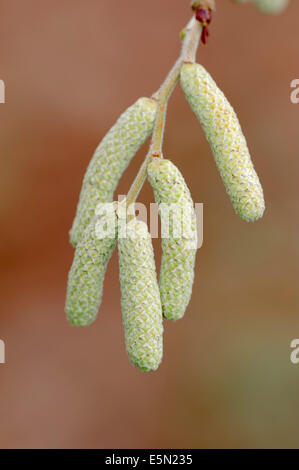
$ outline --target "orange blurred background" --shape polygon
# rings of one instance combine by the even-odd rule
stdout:
[[[88,329],[76,329],[66,322],[64,308],[67,274],[74,255],[68,237],[84,172],[95,147],[120,114],[140,96],[149,96],[157,89],[177,56],[180,46],[179,32],[190,17],[189,0],[114,1],[96,0],[0,0],[0,78],[6,83],[6,104],[0,105],[1,191],[1,288],[0,337],[6,344],[6,364],[0,364],[0,448],[132,448],[299,447],[299,366],[290,362],[290,341],[299,337],[298,292],[298,234],[299,106],[290,102],[290,82],[298,76],[299,2],[293,0],[288,10],[279,17],[265,17],[249,5],[236,5],[228,0],[218,0],[208,47],[199,48],[198,58],[219,84],[237,111],[264,188],[267,208],[263,219],[255,224],[246,224],[234,214],[201,129],[178,87],[170,102],[165,142],[165,156],[170,157],[184,174],[195,201],[204,203],[204,243],[198,254],[193,297],[184,320],[165,323],[165,346],[163,363],[156,373],[145,374],[132,367],[126,357],[121,320],[117,257],[115,253],[108,269],[103,302],[98,320]],[[146,145],[132,162],[119,187],[120,195],[127,191],[146,152]],[[138,200],[148,204],[153,201],[152,191],[147,183]],[[154,244],[159,255],[160,249],[157,239]]]

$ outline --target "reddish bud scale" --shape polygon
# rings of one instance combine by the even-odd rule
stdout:
[[[208,25],[211,23],[212,19],[212,10],[209,8],[202,8],[202,7],[196,9],[196,19],[201,23],[202,27],[201,41],[204,45],[205,44],[207,43],[207,39],[209,35]]]
[[[201,42],[205,45],[207,42],[207,38],[209,35],[208,29],[205,25],[202,30],[201,38]]]
[[[202,8],[198,8],[196,11],[196,19],[202,23],[210,24],[212,19],[212,15],[211,10]]]

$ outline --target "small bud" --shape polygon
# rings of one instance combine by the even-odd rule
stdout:
[[[191,297],[194,278],[194,267],[197,248],[197,240],[196,219],[193,202],[188,188],[181,173],[170,160],[154,158],[148,167],[148,179],[154,190],[155,200],[159,205],[159,213],[161,218],[162,238],[162,258],[159,284],[164,317],[175,321],[183,317]]]
[[[282,13],[283,10],[286,9],[289,3],[289,0],[255,0],[255,3],[261,12],[268,14],[272,14],[274,15]]]
[[[198,8],[196,11],[196,19],[203,24],[210,24],[212,19],[212,17],[211,10],[202,8]]]
[[[213,11],[215,10],[215,0],[192,0],[191,3],[191,7],[193,10],[197,10],[198,8],[202,8],[209,9]]]
[[[149,136],[152,131],[157,108],[157,103],[154,99],[140,98],[137,102],[126,110],[106,135],[95,151],[87,169],[83,182],[76,214],[70,234],[71,243],[75,246],[78,244],[84,230],[88,225],[94,215],[96,207],[100,202],[111,202],[113,199],[113,194],[122,175],[133,157],[141,146]]]
[[[117,238],[117,220],[114,203],[106,203],[107,209],[106,214],[99,217],[95,216],[92,221],[85,230],[76,249],[72,266],[69,275],[65,310],[66,310],[68,320],[74,325],[79,326],[88,326],[95,320],[101,303],[102,298],[103,286],[107,265],[115,247]],[[101,228],[106,224],[104,239],[101,235]]]
[[[254,221],[262,217],[265,208],[262,188],[252,163],[246,142],[237,117],[233,109],[222,92],[205,69],[200,64],[185,64],[181,71],[181,86],[192,109],[201,123],[213,153],[217,165],[228,194],[237,213],[246,221]]]
[[[201,37],[201,41],[205,46],[207,43],[207,39],[209,36],[209,32],[208,25],[211,23],[212,19],[212,10],[211,8],[207,6],[209,2],[193,2],[199,4],[199,6],[196,10],[196,15],[195,13],[196,20],[200,22],[202,27]]]
[[[126,225],[126,238],[120,238],[118,243],[121,295],[122,314],[127,354],[132,363],[144,371],[153,371],[157,369],[162,359],[163,351],[163,335],[162,312],[159,290],[156,275],[156,270],[151,237],[144,222],[133,219]]]
[[[184,28],[180,33],[180,39],[182,39],[183,40],[186,36],[186,31]]]

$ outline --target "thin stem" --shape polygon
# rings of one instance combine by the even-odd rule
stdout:
[[[162,156],[162,147],[164,132],[166,115],[167,111],[167,106],[169,98],[175,87],[179,78],[182,62],[181,57],[176,61],[173,67],[170,71],[162,85],[160,89],[157,93],[152,96],[157,97],[158,101],[158,107],[157,112],[149,153],[158,157]]]
[[[158,100],[158,107],[151,143],[148,153],[129,191],[125,201],[127,207],[135,202],[146,179],[147,167],[152,157],[158,157],[163,158],[162,151],[163,139],[168,101],[179,79],[182,65],[186,62],[195,63],[196,53],[202,29],[201,25],[193,15],[184,31],[184,35],[183,44],[180,56],[170,71],[158,92],[157,92],[151,97]]]
[[[182,63],[188,62],[189,63],[194,63],[196,60],[196,56],[199,40],[201,36],[202,30],[202,24],[193,17],[189,23],[185,31],[186,36],[182,47],[182,51],[181,55]]]

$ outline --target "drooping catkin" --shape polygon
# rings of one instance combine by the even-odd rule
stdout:
[[[255,0],[255,3],[259,10],[267,14],[279,14],[288,6],[289,2],[289,0]]]
[[[153,371],[157,369],[162,359],[163,351],[163,335],[162,312],[159,290],[156,275],[156,270],[151,237],[144,222],[133,219],[126,225],[126,233],[124,237],[119,239],[118,245],[121,294],[122,315],[127,353],[131,362],[144,371]]]
[[[227,191],[236,212],[246,221],[254,221],[262,217],[265,207],[262,187],[253,166],[245,139],[235,112],[222,92],[205,69],[200,64],[184,64],[181,71],[181,86],[192,109],[200,121],[212,150],[217,165]]]
[[[90,162],[84,177],[76,214],[70,234],[71,243],[76,247],[84,230],[92,219],[97,205],[101,202],[111,202],[113,199],[113,194],[122,175],[133,157],[141,146],[149,136],[152,131],[157,108],[157,101],[147,98],[140,98],[137,102],[127,109],[120,117],[114,126],[111,128],[97,148]]]
[[[183,317],[191,296],[194,277],[194,268],[197,246],[197,240],[196,219],[193,202],[188,188],[183,177],[180,172],[170,160],[154,158],[148,167],[148,179],[154,190],[155,200],[159,205],[159,211],[161,219],[162,239],[162,257],[159,283],[163,313],[166,318],[173,320],[177,320]]]
[[[91,222],[86,228],[76,249],[72,266],[69,273],[65,310],[69,321],[74,325],[79,326],[88,326],[95,320],[101,303],[102,297],[104,279],[108,262],[116,245],[117,237],[117,219],[114,202],[104,206],[108,209],[100,216],[95,216]]]

